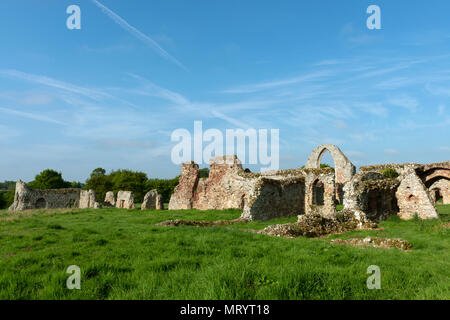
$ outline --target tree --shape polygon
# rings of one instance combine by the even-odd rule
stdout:
[[[53,189],[68,188],[71,186],[70,182],[66,182],[62,177],[61,173],[51,169],[46,169],[39,174],[35,176],[35,180],[28,184],[31,188],[38,189]]]
[[[157,190],[159,194],[161,194],[165,203],[169,202],[171,196],[174,191],[174,188],[178,185],[179,181],[179,176],[176,177],[172,179],[149,179],[146,183],[146,190],[149,191],[155,189]]]
[[[142,172],[127,170],[118,170],[110,173],[111,181],[113,185],[113,189],[112,190],[116,193],[121,190],[132,191],[136,202],[142,202],[145,194],[145,185],[148,179],[146,174]]]
[[[88,190],[93,189],[96,194],[97,201],[102,202],[105,197],[107,192],[113,190],[113,184],[111,180],[110,176],[106,175],[106,170],[102,168],[97,168],[92,171],[89,179],[86,182],[84,189]]]
[[[4,197],[4,192],[0,192],[0,209],[2,209],[6,208],[6,201]]]
[[[209,176],[209,169],[207,168],[201,168],[203,169],[199,169],[199,178],[208,178]]]

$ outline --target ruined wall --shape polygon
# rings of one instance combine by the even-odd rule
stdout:
[[[314,169],[302,169],[305,179],[305,213],[308,214],[314,212],[312,211],[318,212],[322,215],[328,217],[334,216],[336,212],[335,207],[336,194],[335,191],[335,171],[330,168],[318,168]]]
[[[396,194],[400,211],[399,212],[399,216],[403,219],[411,219],[416,215],[420,218],[424,219],[433,218],[438,218],[438,215],[434,206],[433,205],[433,201],[427,189],[417,174],[415,170],[411,170],[404,173],[400,177],[401,182]]]
[[[183,163],[181,168],[181,172],[179,180],[179,184],[176,186],[169,202],[169,210],[192,209],[193,205],[193,199],[195,190],[196,190],[199,178],[199,166],[192,161],[187,163]]]
[[[11,211],[21,211],[31,209],[46,209],[69,208],[78,208],[80,203],[80,189],[69,188],[67,189],[34,190],[30,188],[22,181],[18,179],[16,186],[14,202],[9,209]]]
[[[364,214],[368,220],[378,222],[386,219],[388,216],[397,214],[399,210],[397,199],[395,194],[400,183],[399,179],[395,178],[385,178],[380,172],[364,170],[355,175],[350,182],[345,185],[344,190],[344,208]]]
[[[156,189],[150,191],[145,194],[143,202],[141,208],[141,210],[146,210],[151,209],[162,210],[164,209],[162,196],[158,193]]]
[[[81,190],[80,193],[79,208],[100,208],[100,203],[96,202],[96,198],[95,191],[91,189],[92,190]]]
[[[116,206],[116,208],[133,209],[135,208],[134,201],[134,193],[130,191],[119,191],[117,195]]]
[[[429,190],[431,191],[430,195],[433,201],[433,203],[436,203],[437,197],[442,197],[443,201],[442,203],[445,204],[450,204],[450,180],[444,179],[443,179],[436,181],[430,185]]]
[[[289,217],[305,214],[305,179],[302,172],[294,170],[288,170],[292,172],[284,171],[280,171],[270,175],[258,175],[249,178],[252,182],[252,187],[248,195],[241,218],[252,220],[267,220],[280,217]]]
[[[115,207],[116,205],[115,197],[113,192],[112,191],[108,191],[105,196],[104,205],[108,207]]]
[[[318,147],[313,150],[310,155],[306,163],[305,168],[310,169],[316,169],[320,168],[320,162],[322,157],[326,151],[330,152],[330,153],[334,160],[335,168],[335,197],[338,201],[338,202],[342,203],[343,199],[343,189],[346,183],[349,182],[356,172],[356,168],[345,155],[337,146],[329,144],[325,144]]]

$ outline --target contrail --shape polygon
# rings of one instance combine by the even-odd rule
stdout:
[[[121,27],[140,40],[149,46],[154,50],[162,57],[174,63],[187,72],[187,68],[176,59],[167,52],[155,41],[131,25],[126,21],[118,15],[98,1],[96,0],[91,1],[97,6],[116,23]]]

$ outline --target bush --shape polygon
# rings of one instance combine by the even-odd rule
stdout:
[[[4,192],[0,192],[0,209],[2,209],[6,208],[6,200],[4,198]]]
[[[385,178],[397,178],[399,175],[395,169],[391,168],[385,168],[387,169],[381,170],[381,172]]]

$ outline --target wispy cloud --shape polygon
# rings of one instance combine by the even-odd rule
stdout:
[[[407,109],[412,112],[416,111],[419,104],[417,100],[413,98],[408,95],[401,95],[401,96],[390,98],[387,103],[393,104],[391,105],[402,107]]]
[[[111,96],[103,92],[92,89],[82,87],[41,75],[36,75],[23,72],[15,70],[0,70],[0,75],[21,79],[26,81],[43,85],[66,91],[77,94],[82,95],[91,99],[99,101],[105,98],[110,98]]]
[[[0,107],[0,112],[2,112],[11,115],[35,120],[40,121],[57,124],[62,125],[66,125],[65,123],[39,114],[19,111],[7,108]]]
[[[302,83],[309,82],[313,82],[330,76],[334,74],[334,72],[330,70],[324,70],[318,71],[296,77],[259,83],[242,86],[221,91],[224,93],[238,94],[242,93],[253,93],[259,91],[285,86]]]
[[[384,152],[387,155],[398,155],[401,153],[395,149],[385,149]]]
[[[107,7],[98,1],[96,0],[91,1],[97,6],[109,17],[116,23],[125,30],[135,37],[143,42],[151,48],[158,54],[162,57],[175,64],[187,72],[187,68],[175,58],[167,52],[154,40],[140,31]]]

